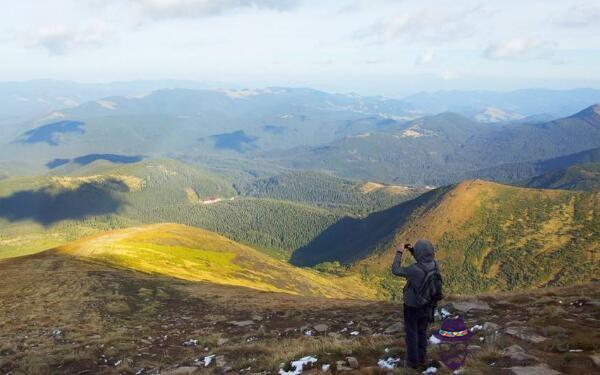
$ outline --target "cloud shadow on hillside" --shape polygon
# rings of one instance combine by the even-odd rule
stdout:
[[[128,156],[130,155],[110,154],[89,154],[70,159],[54,159],[45,164],[50,169],[54,169],[61,166],[66,164],[71,163],[83,166],[90,164],[98,160],[104,160],[112,163],[119,164],[130,164],[138,162],[144,159],[144,156],[140,155]]]
[[[124,203],[114,192],[119,191],[129,191],[129,187],[121,181],[116,179],[109,179],[101,186],[93,182],[86,182],[73,189],[59,189],[48,187],[37,190],[29,190],[16,192],[7,197],[0,197],[0,217],[12,222],[27,220],[32,220],[42,225],[47,226],[63,220],[79,220],[87,217],[115,213],[121,209]]]
[[[19,141],[26,144],[45,143],[51,146],[56,146],[59,144],[58,137],[59,134],[69,133],[80,134],[84,134],[85,130],[83,129],[84,123],[79,121],[66,120],[43,125],[25,132]]]

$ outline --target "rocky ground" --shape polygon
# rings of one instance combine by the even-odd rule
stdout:
[[[396,304],[307,298],[162,278],[107,267],[90,262],[46,255],[0,262],[0,374],[43,374],[50,373],[79,374],[139,374],[268,373],[297,374],[346,373],[381,374],[389,372],[416,374],[398,367],[404,354],[401,306]],[[597,283],[565,289],[546,289],[528,293],[484,295],[473,298],[451,297],[442,304],[449,314],[461,314],[474,333],[463,374],[600,374],[600,293]],[[430,346],[431,366],[429,373],[450,374],[438,361],[442,348],[439,344]]]

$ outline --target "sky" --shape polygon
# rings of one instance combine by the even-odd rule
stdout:
[[[509,90],[528,87],[567,88],[600,86],[600,0],[492,0],[482,1],[460,0],[447,1],[427,0],[23,0],[0,0],[0,81],[54,79],[96,82],[148,79],[181,79],[203,81],[231,87],[302,86],[332,91],[376,95],[399,96],[421,91],[454,90]]]

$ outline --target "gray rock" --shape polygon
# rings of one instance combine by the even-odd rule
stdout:
[[[347,357],[346,360],[349,366],[353,369],[357,369],[359,368],[359,364],[357,359],[354,357]]]
[[[224,355],[220,355],[215,358],[215,360],[216,366],[220,368],[224,368],[227,364],[225,360],[225,356]]]
[[[487,332],[492,332],[497,331],[501,328],[500,327],[498,324],[491,322],[485,322],[483,325],[483,330]]]
[[[519,375],[560,375],[561,373],[551,368],[546,364],[541,364],[536,366],[514,367],[509,368],[514,374]]]
[[[534,332],[532,332],[525,327],[507,327],[505,332],[510,335],[525,341],[536,344],[546,341],[548,338],[540,335]]]
[[[313,327],[315,330],[316,331],[321,333],[327,331],[329,329],[328,325],[324,324],[318,324]]]
[[[469,349],[467,350],[471,352],[474,351],[481,350],[481,346],[477,345],[468,345],[467,349]]]
[[[467,312],[471,310],[482,310],[486,311],[491,310],[491,308],[486,302],[482,301],[475,300],[473,301],[455,302],[453,303],[453,307],[458,311],[463,312]]]
[[[393,324],[385,329],[384,332],[386,334],[392,334],[402,332],[404,328],[403,323],[399,322],[398,322],[394,324]]]
[[[162,372],[163,375],[187,375],[191,374],[198,369],[198,367],[192,366],[183,366],[175,369]]]
[[[590,355],[590,357],[594,363],[597,367],[600,367],[600,354],[592,354],[594,355]]]
[[[217,345],[220,346],[224,345],[225,344],[229,341],[227,338],[219,338],[217,341]]]
[[[537,358],[531,355],[527,354],[521,346],[515,344],[509,347],[504,349],[502,352],[503,355],[509,357],[513,360],[518,361],[537,361]]]

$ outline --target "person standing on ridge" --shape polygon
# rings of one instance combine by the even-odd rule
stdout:
[[[414,247],[409,244],[404,244],[404,249],[409,250],[417,262],[406,267],[401,266],[403,249],[397,249],[392,266],[392,274],[406,278],[407,282],[403,290],[403,302],[406,350],[406,366],[415,369],[426,367],[427,342],[427,331],[429,324],[433,322],[433,317],[437,302],[443,298],[442,289],[442,280],[437,263],[434,259],[434,248],[431,242],[426,240],[420,240],[415,243]]]

